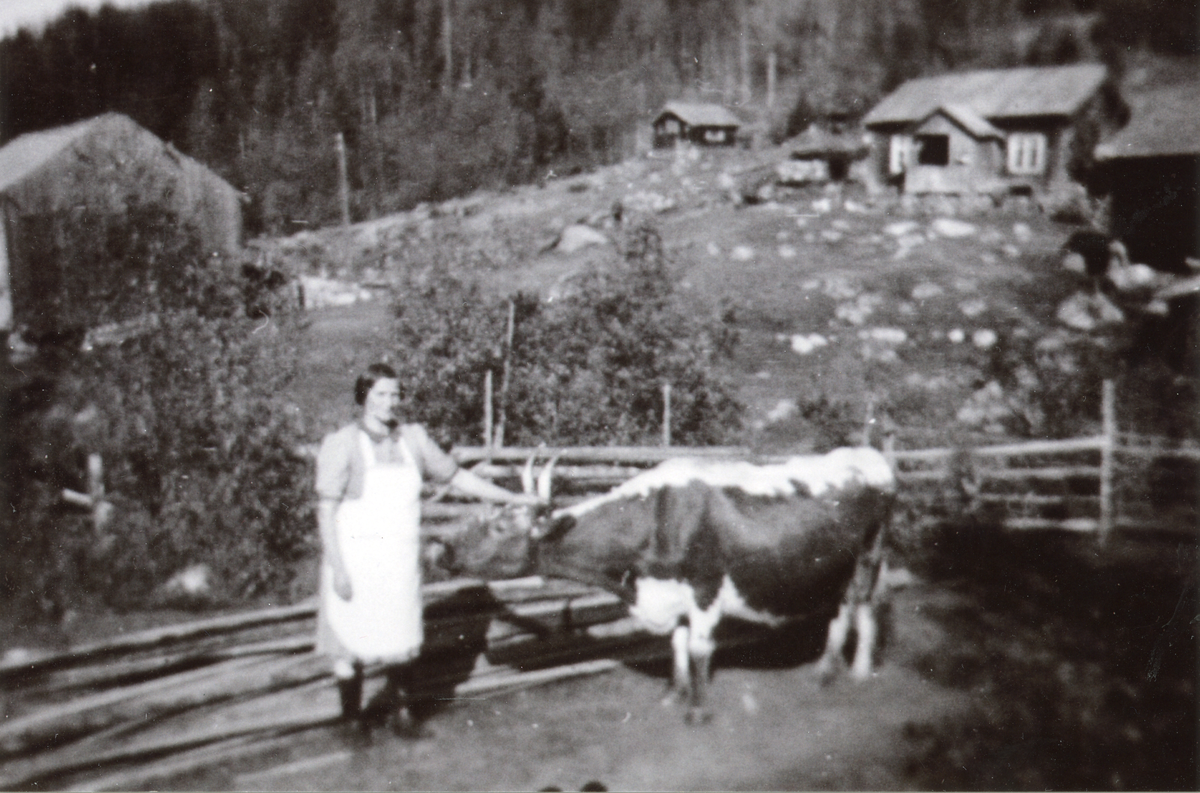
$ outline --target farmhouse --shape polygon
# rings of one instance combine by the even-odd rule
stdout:
[[[953,73],[907,81],[873,108],[862,121],[876,141],[873,168],[882,177],[912,194],[1039,193],[1053,190],[1067,182],[1101,134],[1116,127],[1118,114],[1104,65],[1088,64],[1062,67],[1035,67]]]
[[[1160,270],[1187,273],[1186,258],[1200,259],[1200,202],[1198,198],[1200,175],[1200,121],[1196,110],[1200,105],[1200,81],[1159,88],[1131,98],[1132,114],[1128,125],[1095,148],[1096,169],[1093,190],[1110,195],[1110,234],[1122,240],[1133,261],[1148,264]]]
[[[0,334],[21,326],[42,325],[41,330],[59,330],[63,324],[88,327],[106,318],[93,315],[94,281],[105,280],[95,274],[62,272],[61,258],[53,254],[67,234],[79,234],[85,218],[98,241],[115,228],[137,223],[135,208],[160,210],[193,228],[206,253],[235,251],[241,236],[241,193],[208,168],[183,154],[122,114],[110,113],[69,125],[19,136],[0,149]],[[106,283],[105,290],[121,289],[120,284]]]
[[[717,104],[672,101],[665,105],[653,122],[655,147],[670,147],[682,142],[713,146],[731,146],[735,144],[741,121],[732,112]]]

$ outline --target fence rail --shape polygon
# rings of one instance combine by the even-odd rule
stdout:
[[[902,487],[902,497],[918,509],[932,504],[947,486],[965,487],[969,498],[992,509],[1005,527],[1015,530],[1057,530],[1098,533],[1103,538],[1114,530],[1196,531],[1200,526],[1197,503],[1200,492],[1200,445],[1166,438],[1111,432],[1099,435],[1059,440],[1011,441],[969,448],[888,449]],[[559,490],[567,492],[566,502],[607,489],[664,460],[679,456],[717,460],[750,460],[762,463],[783,461],[787,455],[757,453],[746,447],[620,447],[456,447],[451,453],[461,463],[487,478],[515,481],[530,456],[542,462],[557,457],[556,476]],[[476,504],[426,504],[426,516],[434,522],[458,519],[487,508]]]

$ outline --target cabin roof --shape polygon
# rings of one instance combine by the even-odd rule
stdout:
[[[1097,146],[1094,153],[1097,160],[1103,161],[1139,157],[1154,157],[1180,155],[1200,155],[1200,81],[1160,87],[1132,95],[1128,98],[1132,110],[1129,123]]]
[[[1100,88],[1107,76],[1107,68],[1100,63],[1057,67],[1035,67],[957,72],[909,80],[879,102],[864,118],[864,125],[907,124],[924,119],[939,108],[948,104],[966,108],[981,118],[993,121],[997,119],[1036,116],[1071,116]]]
[[[729,110],[719,104],[675,101],[671,101],[666,103],[656,118],[655,124],[668,114],[675,115],[690,126],[738,127],[743,122]]]
[[[922,120],[921,125],[936,115],[944,115],[977,139],[983,139],[992,138],[1004,140],[1004,134],[989,122],[980,116],[968,107],[960,104],[946,104],[940,106]]]

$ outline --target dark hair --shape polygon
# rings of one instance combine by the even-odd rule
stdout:
[[[397,379],[397,374],[388,364],[376,363],[367,367],[358,377],[355,383],[354,391],[355,403],[360,406],[364,405],[368,393],[378,380],[385,379]]]

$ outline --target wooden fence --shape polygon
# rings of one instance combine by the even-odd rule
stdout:
[[[971,448],[889,449],[901,487],[901,498],[913,508],[945,509],[938,499],[954,498],[948,487],[994,516],[1006,527],[1014,530],[1047,529],[1094,532],[1103,540],[1114,530],[1196,531],[1200,526],[1200,444],[1112,431],[1085,438],[998,443]],[[785,455],[760,455],[745,447],[656,447],[602,447],[530,448],[458,447],[452,451],[457,460],[485,477],[516,484],[522,464],[532,456],[543,462],[557,456],[555,488],[567,502],[614,486],[656,463],[679,456],[764,462],[781,462]],[[426,511],[434,523],[479,511],[480,507],[467,504],[429,504]]]

